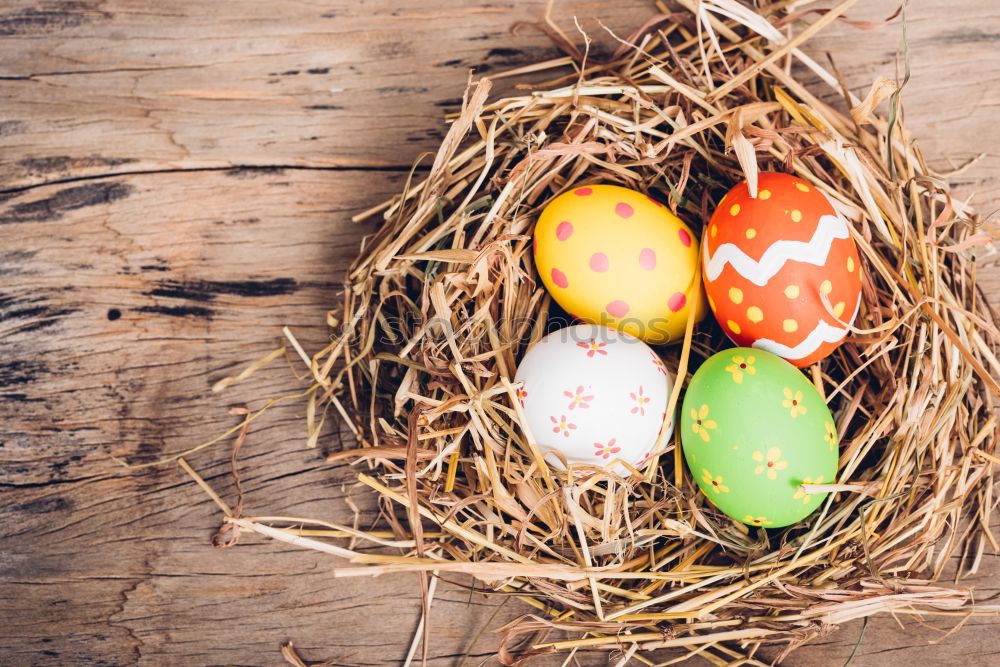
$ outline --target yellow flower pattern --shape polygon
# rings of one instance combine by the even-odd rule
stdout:
[[[730,491],[729,487],[724,484],[722,476],[714,476],[706,469],[702,469],[702,480],[705,485],[713,490],[716,494],[721,493],[727,493]]]
[[[758,475],[765,473],[768,478],[772,480],[776,479],[778,471],[784,470],[788,466],[788,462],[781,459],[781,452],[779,448],[769,448],[766,453],[759,451],[752,452],[752,459],[760,464],[755,467],[754,473]]]
[[[783,391],[785,398],[782,403],[783,407],[790,410],[791,417],[794,418],[801,414],[804,415],[807,411],[806,407],[802,404],[803,394],[801,391],[792,392],[790,388],[785,387]]]
[[[709,405],[703,404],[698,410],[691,408],[690,413],[692,421],[692,430],[695,434],[699,435],[704,442],[709,442],[711,438],[709,431],[718,427],[717,423],[713,420],[707,418],[709,414]]]
[[[763,516],[759,516],[755,517],[751,515],[746,515],[743,520],[744,523],[751,524],[757,526],[766,526],[774,524],[772,521]]]
[[[823,439],[828,442],[830,450],[835,449],[838,441],[836,428],[833,423],[828,421],[824,423],[826,432]]]
[[[800,484],[796,489],[793,499],[797,500],[801,499],[804,504],[808,504],[811,498],[811,494],[806,493]],[[810,477],[804,477],[801,484],[819,484],[823,483],[823,474],[813,479]]]
[[[742,517],[745,525],[766,528],[788,525],[815,507],[827,492],[805,490],[811,485],[828,484],[831,472],[836,476],[833,456],[840,444],[836,423],[821,401],[814,401],[812,393],[805,384],[798,385],[790,378],[783,383],[768,389],[760,397],[765,404],[757,407],[764,429],[741,437],[749,438],[750,442],[739,439],[740,446],[734,445],[726,412],[731,406],[728,402],[704,401],[710,394],[694,397],[685,407],[690,425],[683,433],[689,444],[685,452],[691,470],[707,501],[706,506],[715,506],[735,519]],[[769,370],[770,360],[753,350],[740,349],[719,356],[715,372],[722,367],[736,385],[747,385],[750,390],[762,380],[756,376]],[[800,435],[786,443],[774,437],[773,426],[764,426],[769,421],[783,422]],[[820,447],[818,452],[800,453],[793,446],[798,439],[806,439],[815,446],[821,433],[830,453]],[[716,450],[722,446],[735,468],[729,469],[713,461],[707,452]],[[779,494],[770,506],[766,503],[773,492]],[[780,399],[777,395],[778,387],[783,391]],[[747,446],[758,438],[756,446]],[[780,495],[787,499],[779,504]],[[752,466],[754,477],[748,476]]]
[[[742,355],[735,355],[731,358],[732,364],[725,367],[725,371],[730,373],[734,382],[738,384],[742,384],[745,375],[756,375],[756,369],[754,365],[755,361],[755,357],[751,354],[744,358]]]

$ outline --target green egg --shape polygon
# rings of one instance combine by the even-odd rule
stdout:
[[[712,356],[695,372],[686,391],[681,414],[681,439],[688,468],[705,496],[726,515],[749,525],[773,528],[791,525],[811,514],[828,494],[806,494],[799,488],[801,484],[835,483],[839,452],[835,422],[821,395],[797,368],[772,353],[752,348],[730,348]]]

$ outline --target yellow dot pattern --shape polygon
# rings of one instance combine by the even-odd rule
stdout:
[[[735,334],[739,335],[741,332],[741,327],[735,322],[731,320],[727,320],[727,327]]]
[[[710,230],[710,237],[715,238],[718,232],[717,226],[715,225],[711,225]]]
[[[735,216],[739,214],[741,210],[741,208],[739,204],[733,204],[730,208],[730,215]]]
[[[795,187],[799,190],[803,192],[809,192],[810,188],[806,185],[805,184],[800,182],[796,182]]]
[[[785,332],[792,333],[798,330],[798,324],[796,320],[792,319],[785,319],[783,322],[783,329]]]
[[[730,287],[728,294],[731,301],[736,304],[740,304],[743,300],[743,293],[741,289],[736,287]]]
[[[751,228],[750,228],[746,230],[745,234],[747,239],[754,239],[757,233],[755,229]]]
[[[839,318],[842,316],[845,308],[845,302],[838,302],[833,308],[833,312],[836,317]]]
[[[849,272],[853,272],[855,267],[855,263],[852,257],[848,257],[847,262],[847,268]]]
[[[747,309],[747,317],[750,321],[754,323],[758,323],[764,319],[764,316],[762,311],[758,306],[752,306]]]
[[[758,198],[762,200],[768,200],[771,196],[771,192],[766,189],[762,189],[758,194]]]
[[[829,294],[832,290],[832,284],[830,280],[825,280],[821,283],[820,290],[823,294]]]
[[[795,222],[800,222],[802,219],[802,215],[801,210],[795,209],[790,212],[791,219]]]
[[[798,298],[800,291],[799,287],[796,285],[790,285],[785,288],[784,293],[787,298],[792,299]]]

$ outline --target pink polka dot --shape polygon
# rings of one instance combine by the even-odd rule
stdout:
[[[574,190],[574,194],[581,196],[588,196],[592,194],[592,188],[588,187],[582,187]]]
[[[557,286],[561,288],[568,288],[568,281],[566,276],[563,272],[556,268],[551,269],[551,276],[553,283]]]
[[[574,230],[573,226],[569,221],[564,221],[559,223],[556,230],[556,236],[560,241],[564,241],[570,237]]]
[[[616,300],[607,304],[606,309],[608,313],[614,317],[619,318],[623,317],[629,312],[629,305],[625,302],[621,300]]]
[[[656,265],[656,253],[650,248],[645,248],[640,252],[639,261],[640,265],[643,269],[651,271],[655,269]]]
[[[651,202],[659,207],[663,207],[663,204],[651,196],[647,195],[647,199]]]
[[[606,254],[599,252],[592,255],[589,262],[589,265],[592,270],[596,272],[604,272],[608,270],[609,266],[609,260]]]
[[[683,308],[686,304],[686,296],[680,292],[676,292],[668,299],[668,307],[673,312],[677,312]]]
[[[536,235],[533,239],[533,243],[532,248],[533,246],[533,252],[537,254],[538,248],[538,239]]]
[[[632,216],[634,212],[633,207],[626,203],[621,202],[616,205],[615,210],[617,215],[623,218],[628,218]]]
[[[686,247],[690,247],[692,242],[691,234],[684,228],[679,228],[678,232],[681,243]]]

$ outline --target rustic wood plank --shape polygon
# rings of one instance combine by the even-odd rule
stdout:
[[[282,361],[217,397],[210,384],[277,346],[281,325],[289,325],[309,350],[327,339],[322,317],[365,229],[348,223],[349,216],[399,189],[404,173],[356,170],[360,167],[406,167],[420,151],[433,149],[442,132],[441,114],[461,93],[468,67],[481,62],[500,69],[554,53],[535,32],[507,33],[514,20],[539,18],[545,3],[439,2],[432,6],[396,2],[178,3],[172,7],[119,0],[34,3],[16,0],[0,10],[0,155],[0,393],[0,460],[6,473],[2,481],[0,611],[6,621],[0,648],[15,663],[276,664],[278,643],[292,639],[308,659],[332,659],[338,664],[398,664],[420,613],[415,579],[330,580],[330,560],[247,536],[238,548],[218,552],[208,544],[220,514],[195,486],[173,466],[130,476],[110,462],[106,454],[148,458],[193,445],[233,425],[229,407],[260,404],[263,397],[293,392],[299,386]],[[1000,15],[975,0],[926,0],[908,12],[914,75],[905,93],[910,125],[933,163],[947,169],[997,144]],[[322,464],[322,451],[304,449],[302,403],[288,403],[254,426],[242,457],[248,510],[350,520],[344,506],[352,471]],[[852,665],[874,665],[907,659],[932,664],[981,665],[997,660],[994,619],[973,619],[941,645],[934,633],[903,617],[903,630],[891,619],[873,619]],[[442,584],[432,617],[432,664],[454,664],[468,648],[480,663],[497,644],[491,632],[470,648],[476,630],[525,611],[509,603],[489,622],[498,602]],[[871,34],[840,25],[813,43],[813,54],[831,50],[850,88],[862,93],[875,74],[893,75],[899,25]],[[598,16],[622,35],[646,18],[648,3],[630,0],[624,3],[568,2],[557,7],[564,27],[569,15]],[[795,654],[792,665],[843,664],[853,649],[860,629],[856,623]],[[959,178],[985,211],[1000,207],[1000,158],[994,152]],[[192,464],[232,501],[226,444],[192,457]],[[997,561],[989,561],[971,582],[983,598],[996,593]],[[890,13],[892,1],[867,2],[855,18],[875,19]],[[1000,294],[1000,274],[994,263],[981,269],[991,299]],[[605,654],[581,655],[581,664],[606,664]],[[230,169],[233,165],[290,166],[286,169]],[[335,446],[338,434],[330,430],[322,446]]]
[[[286,171],[149,174],[35,188],[11,197],[0,207],[0,241],[6,249],[2,295],[5,353],[0,368],[5,400],[0,404],[0,460],[7,474],[3,482],[3,588],[0,611],[8,622],[0,647],[17,663],[104,662],[274,664],[279,643],[293,638],[305,653],[333,658],[338,664],[395,664],[405,652],[419,612],[417,580],[331,580],[329,559],[248,536],[238,548],[219,552],[208,543],[221,518],[217,508],[173,465],[130,474],[109,460],[109,453],[142,461],[192,446],[234,425],[229,406],[260,407],[265,398],[294,392],[302,387],[280,360],[220,396],[210,394],[210,385],[275,347],[281,326],[288,323],[306,349],[318,349],[327,337],[322,315],[336,295],[330,267],[344,267],[367,228],[349,223],[350,214],[402,187],[403,174],[383,174],[375,184],[367,172]],[[241,459],[247,511],[352,521],[345,497],[351,495],[363,509],[362,524],[376,519],[370,497],[352,488],[353,470],[324,464],[326,449],[335,447],[340,434],[328,432],[320,449],[305,449],[302,401],[276,407],[253,427]],[[440,617],[461,620],[436,628],[431,663],[450,664],[468,648],[475,659],[490,655],[496,640],[490,633],[470,647],[475,632],[493,616],[498,601],[443,585],[434,607]],[[225,444],[189,459],[230,501],[234,500]]]
[[[6,454],[24,447],[26,454],[49,437],[37,427],[35,406],[46,409],[50,428],[81,430],[72,454],[95,454],[93,447],[115,441],[114,453],[157,452],[186,435],[177,423],[195,426],[202,416],[185,414],[194,406],[168,407],[188,394],[202,395],[221,371],[274,348],[281,324],[288,323],[307,343],[320,344],[326,334],[321,312],[332,303],[340,281],[330,267],[343,267],[354,255],[362,229],[345,219],[372,195],[384,196],[403,175],[388,175],[374,185],[364,173],[234,171],[146,175],[48,186],[24,191],[4,201],[0,229],[8,254],[4,266],[2,335],[11,356],[24,361],[11,370],[4,390],[25,404],[4,423],[8,429],[25,420],[23,437],[7,445]],[[174,425],[170,431],[149,423],[159,415]],[[38,481],[16,475],[8,481],[23,483]]]
[[[279,10],[271,0],[244,0],[237,6],[224,3],[137,6],[127,0],[73,2],[34,20],[35,0],[15,0],[0,17],[0,95],[5,101],[0,149],[17,157],[0,164],[0,181],[17,187],[61,177],[157,169],[257,165],[335,166],[408,166],[419,151],[433,149],[443,136],[442,111],[459,103],[468,70],[495,71],[560,55],[535,30],[523,29],[512,35],[508,28],[520,21],[537,21],[544,13],[545,1],[491,3],[450,0],[428,4],[397,2],[283,2]],[[593,0],[569,3],[558,10],[563,21],[577,10],[591,31],[600,32],[596,19],[620,32],[637,27],[650,11],[648,0],[628,0],[611,5]]]
[[[220,398],[209,395],[211,383],[275,346],[276,331],[287,321],[308,348],[319,346],[325,337],[321,314],[335,294],[328,267],[347,262],[362,230],[344,221],[372,196],[383,196],[400,183],[392,175],[373,188],[364,173],[291,172],[151,175],[34,189],[5,201],[0,228],[6,249],[20,236],[26,251],[4,262],[4,385],[9,394],[2,410],[6,490],[15,489],[15,500],[4,512],[5,615],[11,654],[32,662],[48,649],[53,663],[96,658],[119,664],[139,659],[212,657],[215,662],[247,662],[286,638],[285,626],[271,617],[282,608],[295,609],[300,622],[322,627],[322,619],[359,603],[366,586],[331,586],[316,558],[268,544],[215,553],[205,540],[219,519],[216,509],[173,466],[127,475],[106,455],[153,457],[200,441],[234,423],[225,408],[295,390],[296,384],[280,362]],[[343,520],[344,476],[322,463],[322,451],[302,449],[301,403],[278,409],[255,429],[244,458],[248,509],[327,516],[332,506]],[[395,604],[389,590],[374,590],[370,596],[400,628],[412,623],[413,604]],[[192,457],[210,481],[229,494],[223,451]],[[359,638],[343,637],[348,654]],[[387,647],[405,640],[385,635]],[[29,599],[32,615],[18,613]],[[149,224],[150,210],[163,223]],[[82,186],[102,195],[79,194]]]
[[[441,109],[454,108],[469,67],[486,74],[557,54],[533,29],[508,30],[515,22],[539,20],[544,1],[491,3],[445,0],[423,7],[386,1],[361,5],[344,1],[282,3],[279,16],[269,0],[244,0],[235,12],[231,4],[138,7],[125,0],[86,0],[37,8],[32,0],[13,0],[0,16],[0,94],[6,103],[0,126],[0,147],[8,157],[0,167],[0,182],[12,187],[89,174],[242,165],[353,166],[406,166],[419,151],[432,149],[442,136]],[[906,95],[907,109],[920,121],[925,147],[938,163],[961,162],[985,151],[977,129],[986,128],[1000,100],[1000,64],[984,56],[1000,33],[997,11],[976,0],[925,0],[908,13],[914,75]],[[893,76],[900,40],[898,24],[874,34],[838,24],[809,45],[813,53],[833,52],[850,88],[864,91],[875,73]],[[627,0],[610,4],[593,0],[559,3],[557,16],[567,28],[574,12],[597,39],[597,53],[611,45],[596,20],[624,36],[650,13],[649,0]],[[995,192],[1000,172],[1000,157],[993,154],[970,176],[970,191]],[[858,7],[854,17],[875,20],[888,15],[896,0],[876,0]]]

